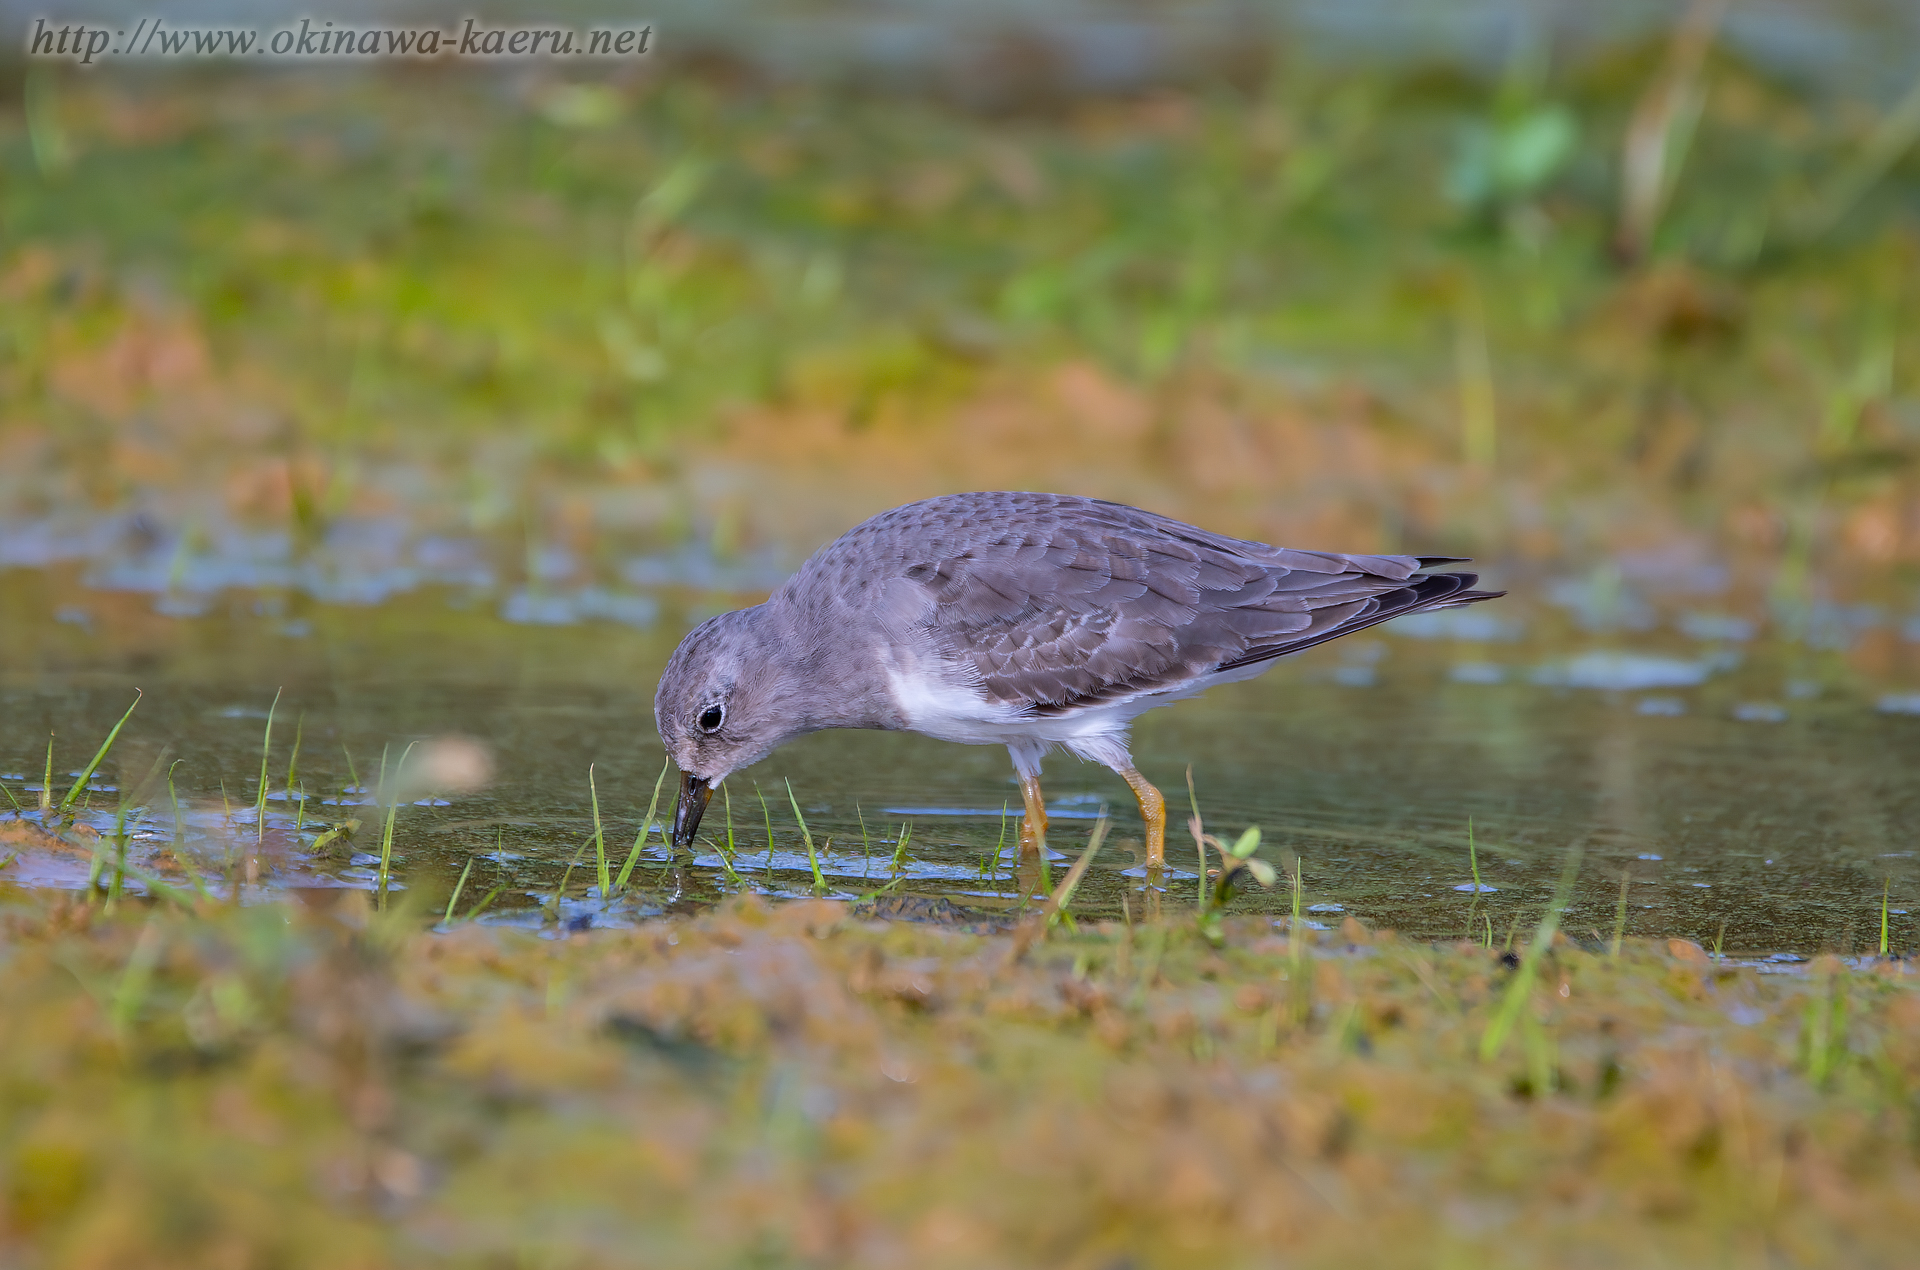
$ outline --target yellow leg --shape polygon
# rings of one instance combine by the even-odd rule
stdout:
[[[1025,809],[1025,813],[1020,832],[1020,852],[1022,856],[1035,855],[1044,847],[1048,822],[1038,776],[1021,775],[1020,784]]]
[[[1148,869],[1159,869],[1165,867],[1165,840],[1166,818],[1164,798],[1155,786],[1134,768],[1129,767],[1119,772],[1135,793],[1145,827]]]

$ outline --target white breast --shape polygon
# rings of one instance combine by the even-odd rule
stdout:
[[[956,682],[921,663],[889,669],[888,680],[893,702],[910,729],[938,739],[967,744],[1002,744],[1024,748],[1036,754],[1059,745],[1084,758],[1113,764],[1126,762],[1126,738],[1132,721],[1146,711],[1198,693],[1213,684],[1255,677],[1271,668],[1271,663],[1260,663],[1228,672],[1209,674],[1172,688],[1091,704],[1061,714],[1037,717],[1023,714],[1018,708],[991,699],[977,686]]]
[[[889,669],[888,678],[893,703],[912,730],[943,740],[972,744],[1003,743],[1018,734],[1018,710],[990,699],[977,687],[955,683],[939,675],[926,673],[918,667]]]

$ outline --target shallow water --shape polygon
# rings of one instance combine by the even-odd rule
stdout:
[[[1330,926],[1347,914],[1423,937],[1505,937],[1536,922],[1571,851],[1580,851],[1579,881],[1564,925],[1577,935],[1611,937],[1624,874],[1628,934],[1683,936],[1746,951],[1866,950],[1878,945],[1883,892],[1893,948],[1915,945],[1920,811],[1920,645],[1902,614],[1826,608],[1793,619],[1622,602],[1596,618],[1576,585],[1510,577],[1516,596],[1453,618],[1403,621],[1290,659],[1264,678],[1147,715],[1136,729],[1138,762],[1185,818],[1187,765],[1210,830],[1263,829],[1262,854],[1283,869],[1302,858],[1307,917]],[[1018,797],[1004,751],[873,732],[810,736],[729,781],[737,877],[729,877],[716,842],[673,862],[652,833],[637,865],[637,899],[608,910],[596,898],[588,772],[593,769],[612,868],[625,860],[662,761],[649,709],[656,674],[686,624],[730,598],[666,587],[619,611],[658,620],[534,620],[493,592],[434,584],[357,607],[285,591],[228,590],[184,608],[57,567],[0,571],[0,780],[35,818],[48,733],[55,734],[55,786],[62,793],[139,689],[143,700],[87,796],[85,821],[111,838],[121,792],[172,766],[180,820],[155,779],[130,817],[129,859],[161,862],[177,830],[207,887],[373,886],[383,810],[372,805],[383,749],[394,766],[409,741],[452,734],[479,739],[494,755],[495,779],[473,794],[411,789],[395,816],[394,883],[442,902],[469,858],[476,862],[460,908],[493,891],[492,920],[617,922],[742,887],[796,894],[811,891],[811,870],[786,792],[789,781],[816,841],[829,893],[854,896],[884,888],[989,908],[1013,907],[1040,877],[1011,878]],[[1047,767],[1055,880],[1107,806],[1113,832],[1074,904],[1077,912],[1116,914],[1193,903],[1195,852],[1183,827],[1171,833],[1164,895],[1145,889],[1138,822],[1125,786],[1105,770],[1056,756]],[[90,849],[50,850],[18,829],[5,875],[20,883],[77,887],[94,865]],[[265,830],[253,822],[266,711],[278,690]],[[1240,896],[1236,907],[1285,912],[1285,891]],[[360,817],[358,834],[312,849],[326,825]],[[703,828],[724,843],[728,809],[718,797]],[[1475,898],[1467,848],[1470,817],[1483,889]],[[284,791],[296,728],[300,752],[292,799]]]

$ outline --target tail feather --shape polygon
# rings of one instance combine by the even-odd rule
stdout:
[[[1470,589],[1479,579],[1475,573],[1439,573],[1416,576],[1405,586],[1373,597],[1368,606],[1347,620],[1296,640],[1257,647],[1220,666],[1220,670],[1230,670],[1301,651],[1379,623],[1420,611],[1459,607],[1505,596],[1505,591],[1475,591]]]
[[[1504,591],[1466,591],[1457,594],[1442,602],[1424,606],[1428,610],[1437,610],[1461,607],[1480,602],[1504,597],[1508,593]],[[1405,614],[1394,614],[1400,616]]]

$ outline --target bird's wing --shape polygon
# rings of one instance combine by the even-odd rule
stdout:
[[[1470,590],[1472,574],[1418,574],[1424,562],[1407,556],[1357,556],[1290,550],[1226,538],[1148,513],[1075,499],[1068,515],[1055,506],[1011,503],[984,520],[976,512],[961,529],[901,535],[917,549],[903,572],[929,593],[926,629],[956,669],[999,701],[1041,714],[1062,713],[1083,705],[1181,687],[1209,673],[1267,660],[1416,609],[1491,597]]]

